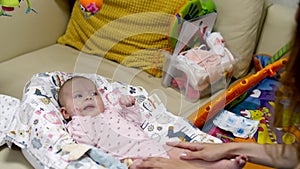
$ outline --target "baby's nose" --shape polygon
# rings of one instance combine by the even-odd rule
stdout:
[[[86,100],[92,100],[92,96],[88,95],[84,98],[86,98]]]

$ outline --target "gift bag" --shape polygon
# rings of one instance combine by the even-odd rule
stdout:
[[[184,95],[187,100],[193,101],[197,101],[203,96],[208,94],[212,94],[222,89],[226,89],[227,85],[228,85],[233,74],[234,68],[236,61],[234,57],[230,51],[225,47],[225,42],[222,36],[219,32],[212,32],[214,33],[207,32],[204,36],[203,44],[197,47],[194,47],[186,51],[182,51],[178,54],[175,53],[181,50],[183,46],[179,41],[177,51],[176,49],[173,55],[166,56],[164,67],[163,85],[165,86],[174,88],[178,90]]]

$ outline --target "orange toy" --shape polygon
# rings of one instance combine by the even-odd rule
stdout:
[[[91,16],[96,14],[101,8],[103,4],[103,0],[79,0],[81,9],[84,13],[87,18]]]
[[[188,117],[188,119],[198,127],[202,127],[206,121],[212,118],[227,105],[234,100],[251,88],[253,86],[257,84],[265,78],[269,76],[274,76],[279,69],[283,68],[286,64],[288,59],[286,58],[282,58],[275,62],[266,66],[266,67],[255,73],[249,76],[242,79],[238,82],[229,87],[226,92],[223,92],[219,95],[218,95],[209,102],[203,106],[198,109],[198,110]]]

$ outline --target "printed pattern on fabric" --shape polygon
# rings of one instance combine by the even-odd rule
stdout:
[[[138,124],[132,123],[124,118],[120,115],[119,110],[112,108],[107,108],[104,112],[94,117],[88,116],[79,116],[73,117],[72,121],[68,125],[68,130],[72,135],[74,139],[80,143],[84,143],[95,146],[101,149],[115,157],[119,158],[121,160],[127,158],[143,158],[147,157],[154,156],[168,157],[163,147],[157,142],[155,140],[149,139],[148,135],[142,129]],[[82,137],[83,135],[87,135],[87,137]]]
[[[13,126],[13,118],[18,107],[20,103],[19,99],[4,95],[0,94],[0,146],[4,145],[6,141],[6,136],[9,131],[10,127]]]

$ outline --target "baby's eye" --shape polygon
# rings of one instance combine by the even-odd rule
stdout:
[[[97,92],[93,92],[92,95],[93,96],[97,96],[99,94]]]
[[[81,94],[78,94],[74,95],[75,100],[77,98],[82,98],[82,95]]]

